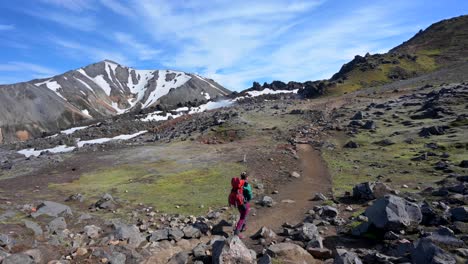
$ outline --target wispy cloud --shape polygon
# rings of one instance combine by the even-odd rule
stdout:
[[[166,1],[135,0],[136,11],[145,19],[145,28],[156,42],[168,42],[176,49],[164,58],[162,63],[168,67],[194,70],[217,80],[229,88],[236,89],[247,88],[252,80],[267,79],[295,80],[300,81],[329,77],[338,70],[340,65],[357,54],[380,51],[390,48],[383,39],[401,34],[402,32],[415,31],[414,27],[403,26],[400,20],[393,18],[399,9],[399,5],[390,6],[386,4],[367,5],[363,8],[351,8],[342,14],[335,14],[330,18],[315,12],[325,1],[217,1],[209,5],[194,1],[188,1],[183,4]],[[318,19],[310,19],[316,15]]]
[[[131,35],[126,33],[120,32],[116,32],[114,35],[117,41],[122,44],[130,48],[130,52],[135,53],[136,53],[140,61],[141,60],[150,60],[156,58],[154,57],[162,52],[160,51],[152,48],[148,45],[140,42],[137,40]]]
[[[69,10],[78,12],[89,9],[92,9],[93,7],[92,1],[88,0],[40,0],[41,2],[59,7],[65,8]]]
[[[10,24],[6,25],[8,24],[0,24],[0,31],[5,31],[14,30],[15,28],[15,26]]]
[[[49,40],[54,43],[55,47],[60,49],[60,52],[64,53],[70,56],[77,58],[83,58],[83,56],[88,57],[92,62],[100,61],[105,59],[109,59],[124,64],[129,65],[130,61],[127,57],[120,52],[112,50],[108,48],[98,48],[94,46],[83,44],[73,41],[62,39],[58,37],[50,37]]]
[[[3,61],[24,60],[14,58],[28,58],[37,62],[42,60],[45,64],[52,61],[65,72],[70,66],[85,65],[95,61],[110,59],[126,65],[138,68],[169,68],[198,73],[214,79],[228,88],[238,90],[246,88],[254,81],[269,81],[275,79],[286,81],[302,81],[328,78],[357,54],[383,52],[407,39],[420,29],[438,20],[465,13],[468,5],[455,0],[448,0],[443,3],[418,0],[410,1],[399,0],[390,2],[378,0],[371,3],[363,1],[293,0],[260,0],[256,1],[240,0],[235,1],[227,0],[204,1],[196,0],[30,0],[19,3],[6,1],[1,3],[0,14],[13,19],[0,21],[1,46],[4,51],[0,57]],[[10,62],[1,67],[12,67]]]
[[[53,11],[41,9],[37,9],[33,10],[23,10],[23,12],[29,15],[40,19],[45,20],[51,21],[65,27],[72,28],[77,30],[86,32],[93,31],[97,27],[98,21],[94,16],[88,15],[79,15],[71,14],[68,12],[63,12]]]
[[[227,85],[231,88],[239,88],[245,85],[246,78],[254,76],[251,72],[246,72],[245,78],[222,78],[231,74],[226,72],[237,66],[240,72],[244,72],[242,66],[252,62],[254,57],[266,63],[268,62],[260,57],[267,55],[263,50],[270,50],[269,46],[287,30],[288,26],[293,26],[302,21],[304,15],[320,5],[323,1],[216,1],[209,5],[194,1],[189,1],[183,8],[169,1],[135,1],[136,8],[145,19],[146,29],[153,36],[156,41],[167,41],[177,47],[177,53],[164,58],[163,63],[168,67],[174,67],[184,69],[194,69],[205,75],[228,81]],[[266,66],[254,62],[259,66]],[[233,79],[238,80],[234,84]]]
[[[126,6],[120,2],[116,0],[100,0],[100,3],[104,6],[116,13],[120,15],[132,18],[135,18],[135,14],[133,10],[129,7]]]
[[[0,83],[4,84],[9,83],[20,81],[26,81],[24,76],[30,76],[33,78],[43,78],[53,76],[58,74],[57,70],[52,68],[32,63],[19,61],[11,61],[11,62],[0,64],[0,72],[7,72],[11,73],[7,76],[2,76],[4,77],[0,79]]]

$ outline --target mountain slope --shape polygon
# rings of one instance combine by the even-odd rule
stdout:
[[[245,94],[251,91],[276,90],[286,90],[291,91],[299,88],[298,94],[306,98],[314,98],[324,94],[335,95],[340,95],[365,88],[377,87],[399,81],[419,78],[418,84],[425,81],[423,77],[430,74],[435,75],[425,80],[429,83],[435,79],[439,82],[448,81],[453,81],[452,71],[456,73],[457,81],[468,79],[468,14],[434,23],[425,30],[422,30],[409,40],[392,49],[388,53],[372,55],[368,53],[364,56],[356,55],[354,59],[343,65],[339,71],[328,80],[308,81],[302,83],[292,81],[286,84],[280,81],[275,81],[261,85],[255,81],[252,86],[240,93]],[[466,72],[461,77],[459,72]]]
[[[453,64],[467,61],[468,55],[468,15],[458,17],[445,20],[433,24],[425,30],[417,33],[414,37],[384,54],[367,54],[363,57],[358,55],[353,60],[346,64],[329,80],[335,83],[331,88],[330,92],[339,94],[356,90],[367,87],[377,86],[399,80],[403,80],[422,75]]]
[[[46,79],[40,79],[18,84],[0,86],[0,142],[10,142],[18,139],[22,140],[39,135],[43,132],[55,131],[84,120],[98,119],[141,109],[156,107],[162,109],[172,109],[182,106],[197,106],[209,100],[229,95],[231,92],[212,80],[193,74],[169,70],[137,70],[106,60],[88,66]]]
[[[66,127],[77,122],[82,121],[88,118],[84,115],[76,108],[57,96],[55,93],[43,87],[37,87],[29,83],[20,83],[6,86],[0,86],[0,96],[1,100],[0,109],[0,142],[18,140],[24,140],[29,138],[33,135],[40,135],[42,131],[47,131],[52,128]]]

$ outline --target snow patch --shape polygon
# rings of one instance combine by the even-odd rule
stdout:
[[[213,88],[219,91],[221,94],[225,95],[229,94],[228,93],[222,90],[211,83],[203,78],[204,77],[198,76],[200,75],[193,74],[195,77],[205,82],[211,86]]]
[[[118,114],[120,114],[124,113],[129,109],[120,109],[117,103],[113,102],[111,104],[112,108],[114,108]]]
[[[211,101],[205,104],[199,105],[201,106],[195,107],[190,109],[189,114],[197,113],[215,109],[229,106],[233,104],[235,102],[232,100],[221,100],[221,101],[214,102],[216,101]]]
[[[86,109],[82,110],[82,113],[88,116],[93,117],[88,113],[90,112]]]
[[[81,84],[82,83],[84,87],[88,89],[94,93],[94,90],[85,82],[77,78],[74,79],[78,80]]]
[[[156,86],[153,90],[148,97],[147,101],[143,104],[143,108],[146,108],[154,103],[160,98],[165,95],[169,93],[170,89],[177,88],[181,86],[191,79],[191,77],[183,72],[174,71],[168,70],[158,70],[158,78],[156,82]],[[170,81],[166,81],[166,74],[176,74],[176,77]]]
[[[111,138],[101,138],[89,140],[82,141],[78,141],[77,144],[79,148],[83,147],[83,146],[88,144],[89,145],[106,143],[107,142],[117,140],[128,140],[136,137],[143,134],[147,133],[147,131],[142,131],[132,134],[127,134],[121,135]]]
[[[48,80],[43,82],[37,83],[34,84],[37,86],[39,86],[45,84],[47,88],[51,90],[57,94],[60,97],[66,101],[68,100],[60,94],[59,89],[63,89],[62,88],[56,81],[52,81],[52,79],[50,79]]]
[[[18,151],[18,153],[23,155],[27,157],[27,158],[33,156],[37,157],[43,153],[45,152],[58,153],[64,153],[73,151],[76,147],[72,146],[73,147],[69,147],[65,145],[62,145],[52,148],[40,150],[35,150],[34,148],[30,149],[25,149]]]
[[[147,114],[147,116],[139,120],[142,121],[163,121],[167,120],[171,117],[176,118],[184,115],[185,114],[191,114],[198,113],[223,107],[228,107],[236,102],[233,100],[223,100],[215,102],[213,101],[208,102],[197,107],[188,108],[190,107],[181,107],[174,110],[174,112],[178,112],[178,114],[174,114],[168,113],[165,115],[161,115],[162,111],[156,111],[152,113]]]
[[[80,127],[75,127],[65,130],[61,131],[62,135],[63,134],[69,135],[75,132],[76,131],[88,128],[88,126],[82,126]]]
[[[125,134],[121,135],[111,138],[102,138],[90,140],[82,141],[78,141],[77,143],[78,149],[86,145],[100,144],[116,140],[128,140],[136,137],[143,134],[147,133],[147,131],[142,131],[132,134]],[[58,153],[64,153],[73,151],[77,147],[73,146],[69,147],[65,145],[61,145],[56,147],[47,149],[39,150],[33,149],[35,148],[29,149],[24,149],[17,152],[27,157],[36,156],[36,157],[40,155],[45,152]]]
[[[297,93],[298,91],[298,89],[290,90],[272,90],[268,88],[267,88],[260,91],[250,91],[246,93],[253,97],[254,97],[267,94],[273,94],[290,93]]]
[[[95,83],[101,88],[102,88],[106,95],[110,96],[111,90],[109,83],[107,83],[102,74],[97,76],[93,78],[86,74],[87,73],[83,70],[85,69],[78,69],[78,73],[79,72],[86,77]]]
[[[157,112],[150,113],[144,118],[140,119],[140,120],[145,122],[152,121],[164,121],[169,119],[170,117],[175,118],[179,117],[183,115],[183,113],[172,115],[174,114],[168,113],[165,115],[159,115],[163,112],[159,111],[155,111]]]

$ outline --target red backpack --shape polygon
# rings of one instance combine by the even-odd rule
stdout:
[[[232,187],[231,192],[228,198],[229,205],[232,206],[238,206],[243,205],[244,201],[243,193],[243,189],[244,181],[237,177],[235,177],[231,179],[231,183]]]

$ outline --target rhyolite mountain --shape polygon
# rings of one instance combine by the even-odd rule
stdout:
[[[73,125],[81,121],[104,118],[131,111],[153,108],[163,109],[172,109],[182,106],[197,106],[209,100],[228,95],[230,91],[214,81],[195,74],[169,70],[137,70],[106,60],[82,68],[49,78],[8,85],[0,85],[0,143],[26,139],[40,135],[44,132],[56,131]]]
[[[301,82],[292,82],[286,83],[278,81],[261,85],[254,82],[253,86],[245,91],[260,90],[267,88],[274,90],[290,90],[299,89],[298,94],[309,99],[326,93],[338,95],[368,87],[375,87],[397,81],[425,75],[437,71],[449,68],[454,69],[468,69],[468,14],[459,17],[443,20],[433,24],[424,30],[420,30],[414,37],[383,54],[367,54],[363,56],[358,55],[351,61],[343,65],[339,71],[327,80]],[[444,73],[436,78],[443,79]]]

